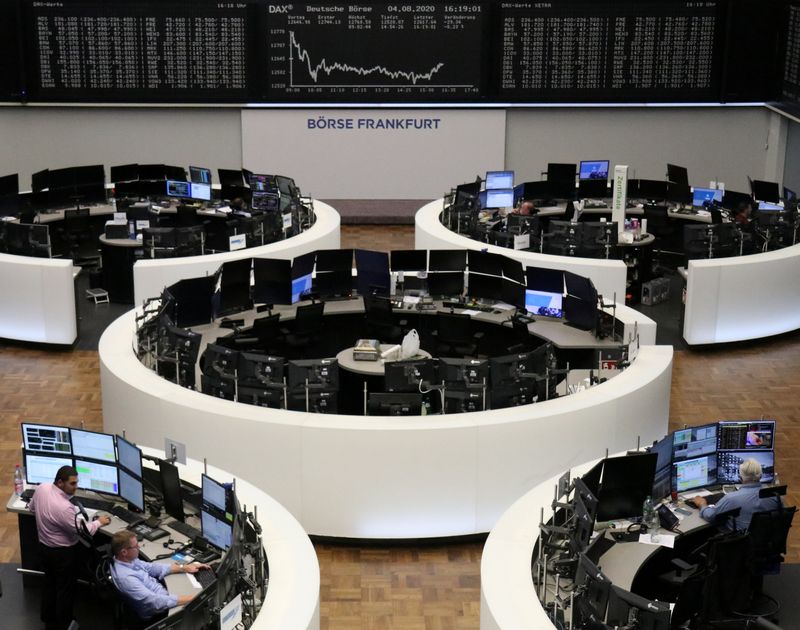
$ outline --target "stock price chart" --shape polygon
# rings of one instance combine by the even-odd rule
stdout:
[[[482,47],[485,15],[483,4],[335,4],[322,3],[297,5],[267,5],[268,80],[267,95],[270,100],[307,101],[387,101],[475,100],[480,96],[482,84]]]

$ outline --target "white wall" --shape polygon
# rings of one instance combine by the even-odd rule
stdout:
[[[780,180],[783,172],[783,157],[776,158],[772,153],[779,150],[780,142],[770,142],[772,118],[778,115],[762,107],[663,108],[598,108],[510,110],[507,115],[506,166],[515,170],[516,182],[538,180],[549,162],[577,162],[581,160],[608,159],[614,164],[629,164],[631,178],[664,179],[667,162],[688,167],[690,183],[700,186],[717,179],[733,190],[748,191],[747,176],[757,179]],[[767,172],[770,162],[774,166]],[[780,171],[775,170],[779,161]]]
[[[228,168],[241,168],[241,117],[239,109],[102,107],[53,107],[24,106],[20,107],[0,107],[0,138],[2,142],[0,153],[0,175],[19,173],[21,190],[29,190],[31,173],[47,168],[51,169],[100,163],[107,167],[129,163],[163,163],[185,167],[191,165]]]

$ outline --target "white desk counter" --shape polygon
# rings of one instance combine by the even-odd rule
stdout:
[[[134,304],[141,305],[146,299],[160,295],[163,289],[180,280],[212,274],[224,263],[245,258],[262,257],[288,259],[319,249],[338,249],[340,245],[340,217],[334,208],[322,202],[315,200],[314,205],[316,220],[313,226],[298,235],[262,246],[203,256],[142,260],[135,262],[133,270],[134,294]]]
[[[523,265],[565,270],[590,278],[597,290],[607,301],[611,301],[616,294],[616,301],[624,301],[627,269],[624,261],[551,255],[511,249],[479,242],[450,230],[440,222],[439,216],[443,209],[443,199],[438,199],[427,204],[418,210],[415,216],[415,249],[460,249],[485,250],[520,261]]]
[[[762,338],[795,330],[800,328],[800,244],[770,252],[738,257],[688,261],[687,286],[683,337],[689,345],[722,343]]]
[[[215,462],[275,498],[291,512],[309,533],[336,537],[388,539],[451,536],[487,532],[512,502],[539,481],[560,472],[572,463],[587,461],[607,446],[614,452],[635,445],[638,434],[644,443],[661,437],[667,429],[673,348],[643,345],[633,365],[610,381],[574,395],[532,405],[475,413],[397,418],[321,415],[262,408],[215,398],[167,382],[139,363],[133,352],[134,318],[133,310],[109,325],[99,343],[104,421],[106,432],[126,432],[135,442],[158,446],[165,435],[186,443],[190,454],[212,454]]]

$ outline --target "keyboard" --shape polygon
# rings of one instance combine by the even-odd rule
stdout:
[[[210,569],[200,568],[196,573],[192,574],[202,587],[204,589],[211,585],[216,581],[216,577],[214,571]]]
[[[716,493],[708,495],[704,497],[709,505],[718,503],[725,495],[722,491],[721,493]]]
[[[444,308],[455,308],[467,310],[474,310],[482,312],[492,312],[494,307],[477,304],[471,304],[458,302],[446,301],[442,303]]]
[[[110,511],[114,504],[109,501],[87,497],[80,496],[75,499],[80,502],[84,507],[96,510]]]
[[[120,505],[115,505],[110,509],[110,513],[129,524],[139,523],[145,520],[144,516],[133,512]]]
[[[195,538],[201,535],[201,531],[194,527],[184,522],[174,520],[164,524],[164,525],[185,536],[193,540]]]

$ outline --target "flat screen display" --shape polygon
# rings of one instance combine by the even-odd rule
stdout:
[[[223,512],[226,512],[226,489],[222,484],[203,474],[202,477],[202,500],[203,504],[212,506]]]
[[[211,184],[196,183],[192,183],[190,186],[190,197],[197,200],[210,201],[211,199]]]
[[[692,205],[695,207],[704,207],[711,204],[721,204],[722,202],[724,191],[720,189],[703,188],[695,187],[693,190],[693,196]]]
[[[203,184],[207,184],[210,186],[212,182],[211,170],[203,167],[189,166],[190,179],[192,183]]]
[[[717,483],[726,484],[738,484],[743,482],[738,471],[741,464],[750,459],[754,459],[761,465],[762,471],[762,476],[760,480],[763,483],[768,483],[774,481],[775,465],[773,451],[757,451],[744,450],[740,451],[720,451],[717,455],[718,477]]]
[[[172,180],[166,180],[166,192],[167,196],[186,198],[191,198],[191,185],[189,182]]]
[[[73,449],[73,453],[76,457],[117,463],[114,435],[75,429],[70,430]]]
[[[719,429],[717,447],[718,451],[733,450],[773,450],[775,443],[775,420],[745,420],[743,421],[722,421],[718,423]]]
[[[609,164],[609,160],[596,160],[592,161],[581,161],[579,167],[579,179],[583,180],[596,179],[607,180],[608,176]]]
[[[23,423],[22,426],[23,443],[25,450],[43,453],[67,455],[71,454],[72,450],[70,436],[70,431],[68,427]]]
[[[527,311],[535,315],[554,318],[563,318],[563,308],[562,304],[563,298],[563,294],[526,289],[525,294],[525,307]]]
[[[673,488],[678,492],[682,492],[694,489],[706,487],[717,483],[717,455],[714,453],[708,455],[673,463]]]
[[[304,296],[312,292],[312,273],[308,274],[292,280],[292,289],[291,300],[292,304],[296,303],[304,299]]]
[[[503,189],[514,188],[514,171],[487,171],[486,175],[485,186],[485,190]]]
[[[509,208],[513,207],[514,201],[514,192],[513,188],[509,188],[503,189],[486,190],[486,201],[484,207],[487,208]]]
[[[75,458],[75,467],[78,473],[78,488],[106,494],[119,495],[119,482],[118,469],[116,465],[112,465]]]
[[[144,494],[142,481],[131,475],[123,469],[119,469],[119,496],[128,503],[143,512],[145,508]]]
[[[672,448],[672,456],[674,461],[689,459],[693,459],[700,456],[714,453],[717,449],[717,423],[677,430],[673,433]]]
[[[232,525],[225,521],[214,516],[205,510],[201,510],[201,528],[202,534],[212,545],[221,550],[226,550],[231,546],[232,538]]]
[[[132,443],[121,437],[117,436],[117,447],[118,451],[119,465],[137,477],[142,478],[142,457],[141,450]]]
[[[27,483],[32,484],[53,483],[57,472],[63,466],[73,466],[73,461],[71,457],[51,456],[26,452],[24,455],[24,463]]]

